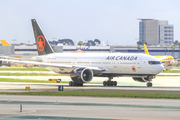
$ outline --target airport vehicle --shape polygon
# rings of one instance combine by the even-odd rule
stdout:
[[[20,61],[16,60],[0,59],[0,60],[13,62],[30,64],[43,65],[47,67],[53,71],[57,73],[66,74],[70,74],[71,79],[73,80],[69,82],[70,87],[71,86],[82,86],[83,84],[84,83],[91,82],[94,76],[102,77],[106,77],[110,78],[108,80],[103,82],[104,87],[105,86],[116,86],[117,82],[116,81],[112,81],[113,77],[122,77],[126,76],[131,77],[136,81],[143,82],[147,82],[147,87],[152,87],[152,83],[151,82],[154,77],[163,70],[163,66],[160,61],[152,56],[144,54],[140,54],[118,53],[103,53],[105,54],[99,53],[55,53],[46,38],[38,24],[36,20],[32,18],[32,24],[36,43],[39,56],[35,56],[31,59],[35,61]]]
[[[11,46],[11,44],[5,40],[1,40],[2,46]]]
[[[153,56],[158,59],[162,62],[165,61],[169,61],[174,60],[173,56]],[[147,48],[145,44],[144,43],[144,48],[145,54],[150,55]]]

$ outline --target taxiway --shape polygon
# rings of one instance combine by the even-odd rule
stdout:
[[[158,119],[169,120],[171,119],[176,120],[180,120],[180,100],[175,100],[153,99],[143,99],[135,98],[137,99],[125,98],[111,98],[89,97],[67,97],[45,96],[35,96],[13,95],[0,95],[0,113],[1,119],[13,119],[11,120],[19,119],[17,120],[26,119],[41,119],[45,120],[49,119],[72,120],[145,120],[143,119],[150,120],[160,120]],[[20,112],[20,104],[23,105],[22,112]]]
[[[168,119],[179,120],[180,118],[180,100],[162,99],[150,99],[128,98],[112,98],[90,97],[78,97],[46,96],[37,96],[15,95],[0,95],[0,119],[10,119],[14,120],[35,119],[48,120],[46,119],[75,120],[145,120],[153,120],[157,119],[170,120]],[[117,87],[106,86],[105,88],[101,83],[105,78],[96,78],[92,79],[94,84],[84,84],[84,86],[76,87],[71,87],[66,83],[26,83],[4,82],[0,82],[0,92],[24,92],[26,86],[30,86],[30,91],[57,91],[58,85],[63,85],[65,90],[99,90],[134,91],[159,91],[180,92],[180,77],[158,77],[153,80],[153,87],[146,87],[146,83],[139,83],[132,80],[132,78],[114,78],[119,82]],[[46,80],[50,78],[58,78],[53,76],[47,77],[36,77],[26,76],[22,77],[12,76],[5,76],[8,78],[14,78]],[[62,81],[70,81],[70,77],[66,76],[61,76]],[[20,111],[20,105],[24,106],[21,113]]]

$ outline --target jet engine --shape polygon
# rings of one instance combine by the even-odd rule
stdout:
[[[73,81],[77,83],[85,83],[90,82],[93,78],[93,71],[91,69],[87,68],[76,68],[78,69],[74,69],[71,73],[70,76]]]

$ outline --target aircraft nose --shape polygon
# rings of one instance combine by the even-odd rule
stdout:
[[[163,65],[158,65],[160,66],[156,66],[154,70],[154,73],[157,74],[161,73],[164,69]]]

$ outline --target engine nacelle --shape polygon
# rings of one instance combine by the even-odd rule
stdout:
[[[87,68],[76,68],[78,69],[74,69],[70,75],[71,78],[74,82],[79,83],[85,83],[90,82],[93,78],[93,71],[91,69]]]

